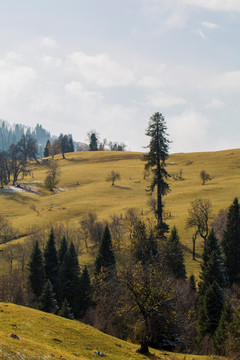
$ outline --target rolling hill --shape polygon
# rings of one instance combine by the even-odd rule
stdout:
[[[57,191],[53,193],[46,191],[43,187],[47,169],[46,164],[38,165],[34,163],[29,164],[31,175],[19,181],[24,186],[31,187],[32,191],[7,192],[6,190],[0,192],[0,212],[7,217],[18,231],[19,236],[26,236],[37,229],[48,228],[53,224],[64,222],[77,225],[83,215],[90,211],[95,212],[101,220],[109,220],[112,214],[124,215],[128,208],[137,208],[144,218],[154,218],[147,204],[148,197],[145,190],[149,184],[150,179],[144,179],[144,165],[142,153],[124,152],[80,152],[67,154],[64,161],[59,154],[56,158],[61,172]],[[215,152],[201,153],[182,153],[169,155],[167,169],[170,175],[169,182],[172,191],[164,197],[165,215],[165,221],[171,226],[176,225],[178,229],[184,247],[188,273],[198,273],[202,248],[202,240],[197,238],[197,261],[191,261],[192,236],[193,230],[186,230],[186,220],[191,202],[197,198],[209,199],[212,204],[212,220],[221,208],[227,208],[240,193],[240,149]],[[119,171],[121,178],[114,187],[105,180],[111,170]],[[207,171],[213,179],[203,186],[199,175],[202,169]],[[174,180],[175,175],[182,171],[182,180]]]
[[[73,360],[102,359],[100,358],[115,360],[142,360],[146,359],[163,360],[167,359],[172,360],[207,360],[213,357],[177,354],[173,354],[151,349],[151,355],[147,356],[140,355],[136,351],[140,346],[126,342],[105,334],[89,326],[74,320],[70,320],[29,308],[7,303],[0,303],[0,358],[3,360],[17,360],[21,359],[28,360],[39,359]],[[106,355],[101,357],[100,353]]]

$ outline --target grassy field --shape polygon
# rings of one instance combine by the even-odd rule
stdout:
[[[102,333],[90,326],[72,320],[68,320],[55,315],[44,313],[43,312],[12,304],[0,303],[0,359],[5,360],[17,360],[21,359],[28,360],[52,359],[61,360],[74,360],[78,359],[82,360],[103,358],[96,354],[96,352],[103,352],[106,356],[104,358],[114,360],[145,360],[149,359],[160,360],[200,360],[215,359],[213,357],[177,354],[159,351],[151,349],[151,355],[147,357],[139,354],[135,351],[139,348],[139,346],[123,341]],[[18,339],[12,337],[12,335],[17,335]]]
[[[32,174],[19,182],[35,187],[36,193],[24,192],[12,193],[0,192],[0,212],[9,219],[20,235],[29,234],[34,226],[46,229],[53,224],[66,221],[77,224],[83,214],[93,210],[101,220],[108,220],[112,214],[124,214],[128,208],[137,208],[145,218],[152,218],[152,214],[149,209],[147,203],[148,198],[145,190],[149,183],[150,179],[144,179],[144,165],[142,153],[123,152],[79,152],[67,154],[66,160],[62,160],[60,155],[56,157],[61,173],[58,192],[54,194],[45,191],[42,185],[46,176],[47,166],[43,165],[30,164]],[[199,197],[210,200],[212,204],[212,220],[220,209],[228,207],[236,196],[240,196],[240,149],[203,153],[185,153],[173,154],[169,157],[167,169],[170,174],[182,172],[183,180],[176,180],[169,178],[171,192],[164,197],[165,211],[168,215],[164,220],[171,226],[176,225],[185,249],[185,255],[188,273],[197,275],[201,259],[200,255],[202,251],[202,240],[197,238],[197,261],[191,261],[192,235],[194,230],[186,230],[186,220],[191,201]],[[111,170],[118,171],[121,175],[121,180],[117,182],[115,186],[105,180]],[[200,174],[201,169],[207,172],[213,177],[204,187],[201,183]]]

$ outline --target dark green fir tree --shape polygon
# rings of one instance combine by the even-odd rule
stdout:
[[[219,242],[215,235],[214,231],[212,230],[209,235],[205,242],[204,246],[204,250],[202,256],[201,272],[200,275],[199,290],[200,296],[205,294],[208,287],[213,284],[214,281],[217,281],[220,287],[225,288],[228,284],[228,279],[226,267],[225,267]]]
[[[206,290],[200,301],[199,305],[198,314],[198,322],[199,326],[198,339],[200,340],[207,335],[214,336],[215,332],[218,327],[223,309],[224,305],[224,294],[222,289],[215,280]]]
[[[196,292],[197,290],[195,276],[192,274],[189,278],[188,280],[189,282],[190,287],[193,292]]]
[[[49,157],[50,155],[50,149],[51,147],[50,142],[51,141],[47,140],[46,147],[45,145],[43,156],[45,157]]]
[[[166,243],[165,254],[165,259],[167,266],[170,270],[174,277],[178,279],[186,279],[186,270],[184,260],[182,245],[181,245],[178,233],[176,227],[174,226],[171,231],[170,237],[169,238]]]
[[[55,238],[53,229],[52,227],[44,252],[44,262],[45,268],[46,278],[50,280],[54,290],[54,294],[58,294],[59,288],[59,267],[58,256],[55,243]]]
[[[73,140],[71,136],[69,136],[68,148],[68,152],[74,152],[74,147]]]
[[[57,306],[57,302],[55,298],[55,293],[54,295],[53,287],[49,279],[45,282],[43,289],[42,294],[40,295],[38,304],[39,310],[43,310],[41,311],[52,313],[56,313],[58,307]]]
[[[144,157],[145,162],[146,160],[145,168],[147,171],[151,170],[152,174],[152,181],[150,186],[148,190],[151,195],[156,187],[157,193],[156,197],[157,203],[156,214],[158,223],[159,233],[163,235],[168,231],[168,226],[163,221],[163,196],[167,194],[170,189],[169,185],[166,181],[169,175],[166,169],[166,159],[168,158],[169,150],[169,145],[170,141],[168,139],[167,129],[164,117],[161,113],[157,112],[152,115],[149,121],[148,127],[146,131],[146,135],[150,137],[150,142],[148,146],[149,151]]]
[[[62,316],[60,317],[64,317],[68,319],[74,320],[74,317],[72,313],[71,308],[66,298],[65,298],[63,302],[62,303],[61,307],[58,312],[57,315]]]
[[[237,198],[235,198],[232,205],[230,206],[227,218],[226,229],[224,232],[222,242],[222,247],[225,258],[225,263],[228,271],[229,281],[231,286],[234,283],[240,284],[240,260],[239,262],[240,256],[240,206]]]
[[[28,265],[29,273],[29,281],[32,291],[37,298],[41,295],[43,288],[45,280],[45,272],[42,253],[39,247],[38,241],[37,240],[33,248]]]
[[[63,236],[62,240],[61,240],[59,249],[58,254],[59,266],[61,266],[62,262],[63,262],[65,255],[67,252],[68,247],[68,243],[65,236]]]
[[[228,329],[229,325],[233,320],[233,309],[230,301],[226,300],[224,304],[223,310],[221,316],[218,327],[216,330],[214,338],[214,352],[221,356],[225,356],[226,354],[226,343],[228,336]]]
[[[60,297],[61,303],[66,298],[72,310],[73,314],[75,318],[79,318],[79,316],[81,309],[80,298],[81,300],[80,283],[80,269],[77,252],[73,243],[71,242],[69,246],[68,250],[64,257],[60,270]]]
[[[91,295],[91,285],[89,273],[87,267],[88,266],[85,266],[81,275],[80,280],[80,284],[81,302],[81,316],[84,316],[87,310],[91,305],[92,304]]]
[[[111,236],[108,225],[106,225],[102,235],[101,239],[97,256],[95,262],[95,275],[99,275],[101,271],[107,272],[111,272],[116,270],[116,265],[114,252],[112,247],[112,243]]]

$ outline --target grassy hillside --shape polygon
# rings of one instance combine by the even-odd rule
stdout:
[[[77,223],[82,215],[90,211],[96,212],[100,219],[108,219],[113,214],[124,214],[128,208],[138,208],[145,218],[151,218],[152,214],[149,210],[147,203],[148,198],[145,190],[149,183],[149,179],[143,179],[144,164],[142,153],[120,152],[80,152],[66,155],[67,159],[62,161],[61,156],[57,157],[61,173],[59,186],[60,192],[53,194],[45,191],[42,186],[47,170],[46,165],[31,165],[32,175],[19,182],[34,186],[37,193],[24,192],[12,193],[0,192],[0,210],[12,223],[18,230],[20,235],[31,232],[32,227],[46,228],[57,222],[67,221]],[[170,174],[177,173],[182,169],[184,180],[176,181],[171,176],[169,180],[171,191],[164,199],[166,216],[165,221],[171,226],[176,225],[179,231],[181,240],[185,246],[185,253],[188,273],[197,273],[199,269],[200,257],[194,263],[191,259],[191,240],[193,231],[185,228],[186,220],[191,201],[198,197],[211,200],[213,206],[212,219],[220,209],[228,207],[236,196],[240,196],[240,149],[217,152],[201,153],[174,154],[169,157],[167,170]],[[104,180],[111,170],[118,171],[121,175],[121,180],[114,186]],[[208,172],[213,179],[204,186],[202,185],[199,174],[202,169]],[[202,250],[202,240],[197,239],[197,251],[199,255]]]
[[[136,353],[138,346],[115,338],[108,335],[104,334],[93,328],[73,320],[68,320],[54,315],[12,304],[0,303],[0,358],[4,360],[10,359],[15,360],[23,359],[26,360],[40,359],[73,360],[78,359],[82,360],[87,359],[97,359],[102,357],[95,353],[99,351],[107,355],[103,358],[114,360],[129,360],[133,359],[138,360],[150,359],[161,360],[167,359],[172,360],[202,360],[213,359],[213,357],[189,355],[172,354],[155,350],[151,350],[152,356],[148,357],[143,356]],[[18,335],[19,340],[11,337],[12,334]]]

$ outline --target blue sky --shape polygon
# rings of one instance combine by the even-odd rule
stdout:
[[[145,135],[149,117],[156,111],[161,112],[165,117],[171,142],[171,152],[183,152],[216,150],[239,147],[240,116],[240,0],[234,0],[87,0],[34,0],[9,0],[1,4],[0,23],[0,118],[11,123],[21,123],[31,126],[40,123],[54,134],[65,133],[72,133],[75,141],[87,141],[87,132],[91,129],[96,129],[102,138],[126,143],[129,150],[143,151],[149,140]]]

